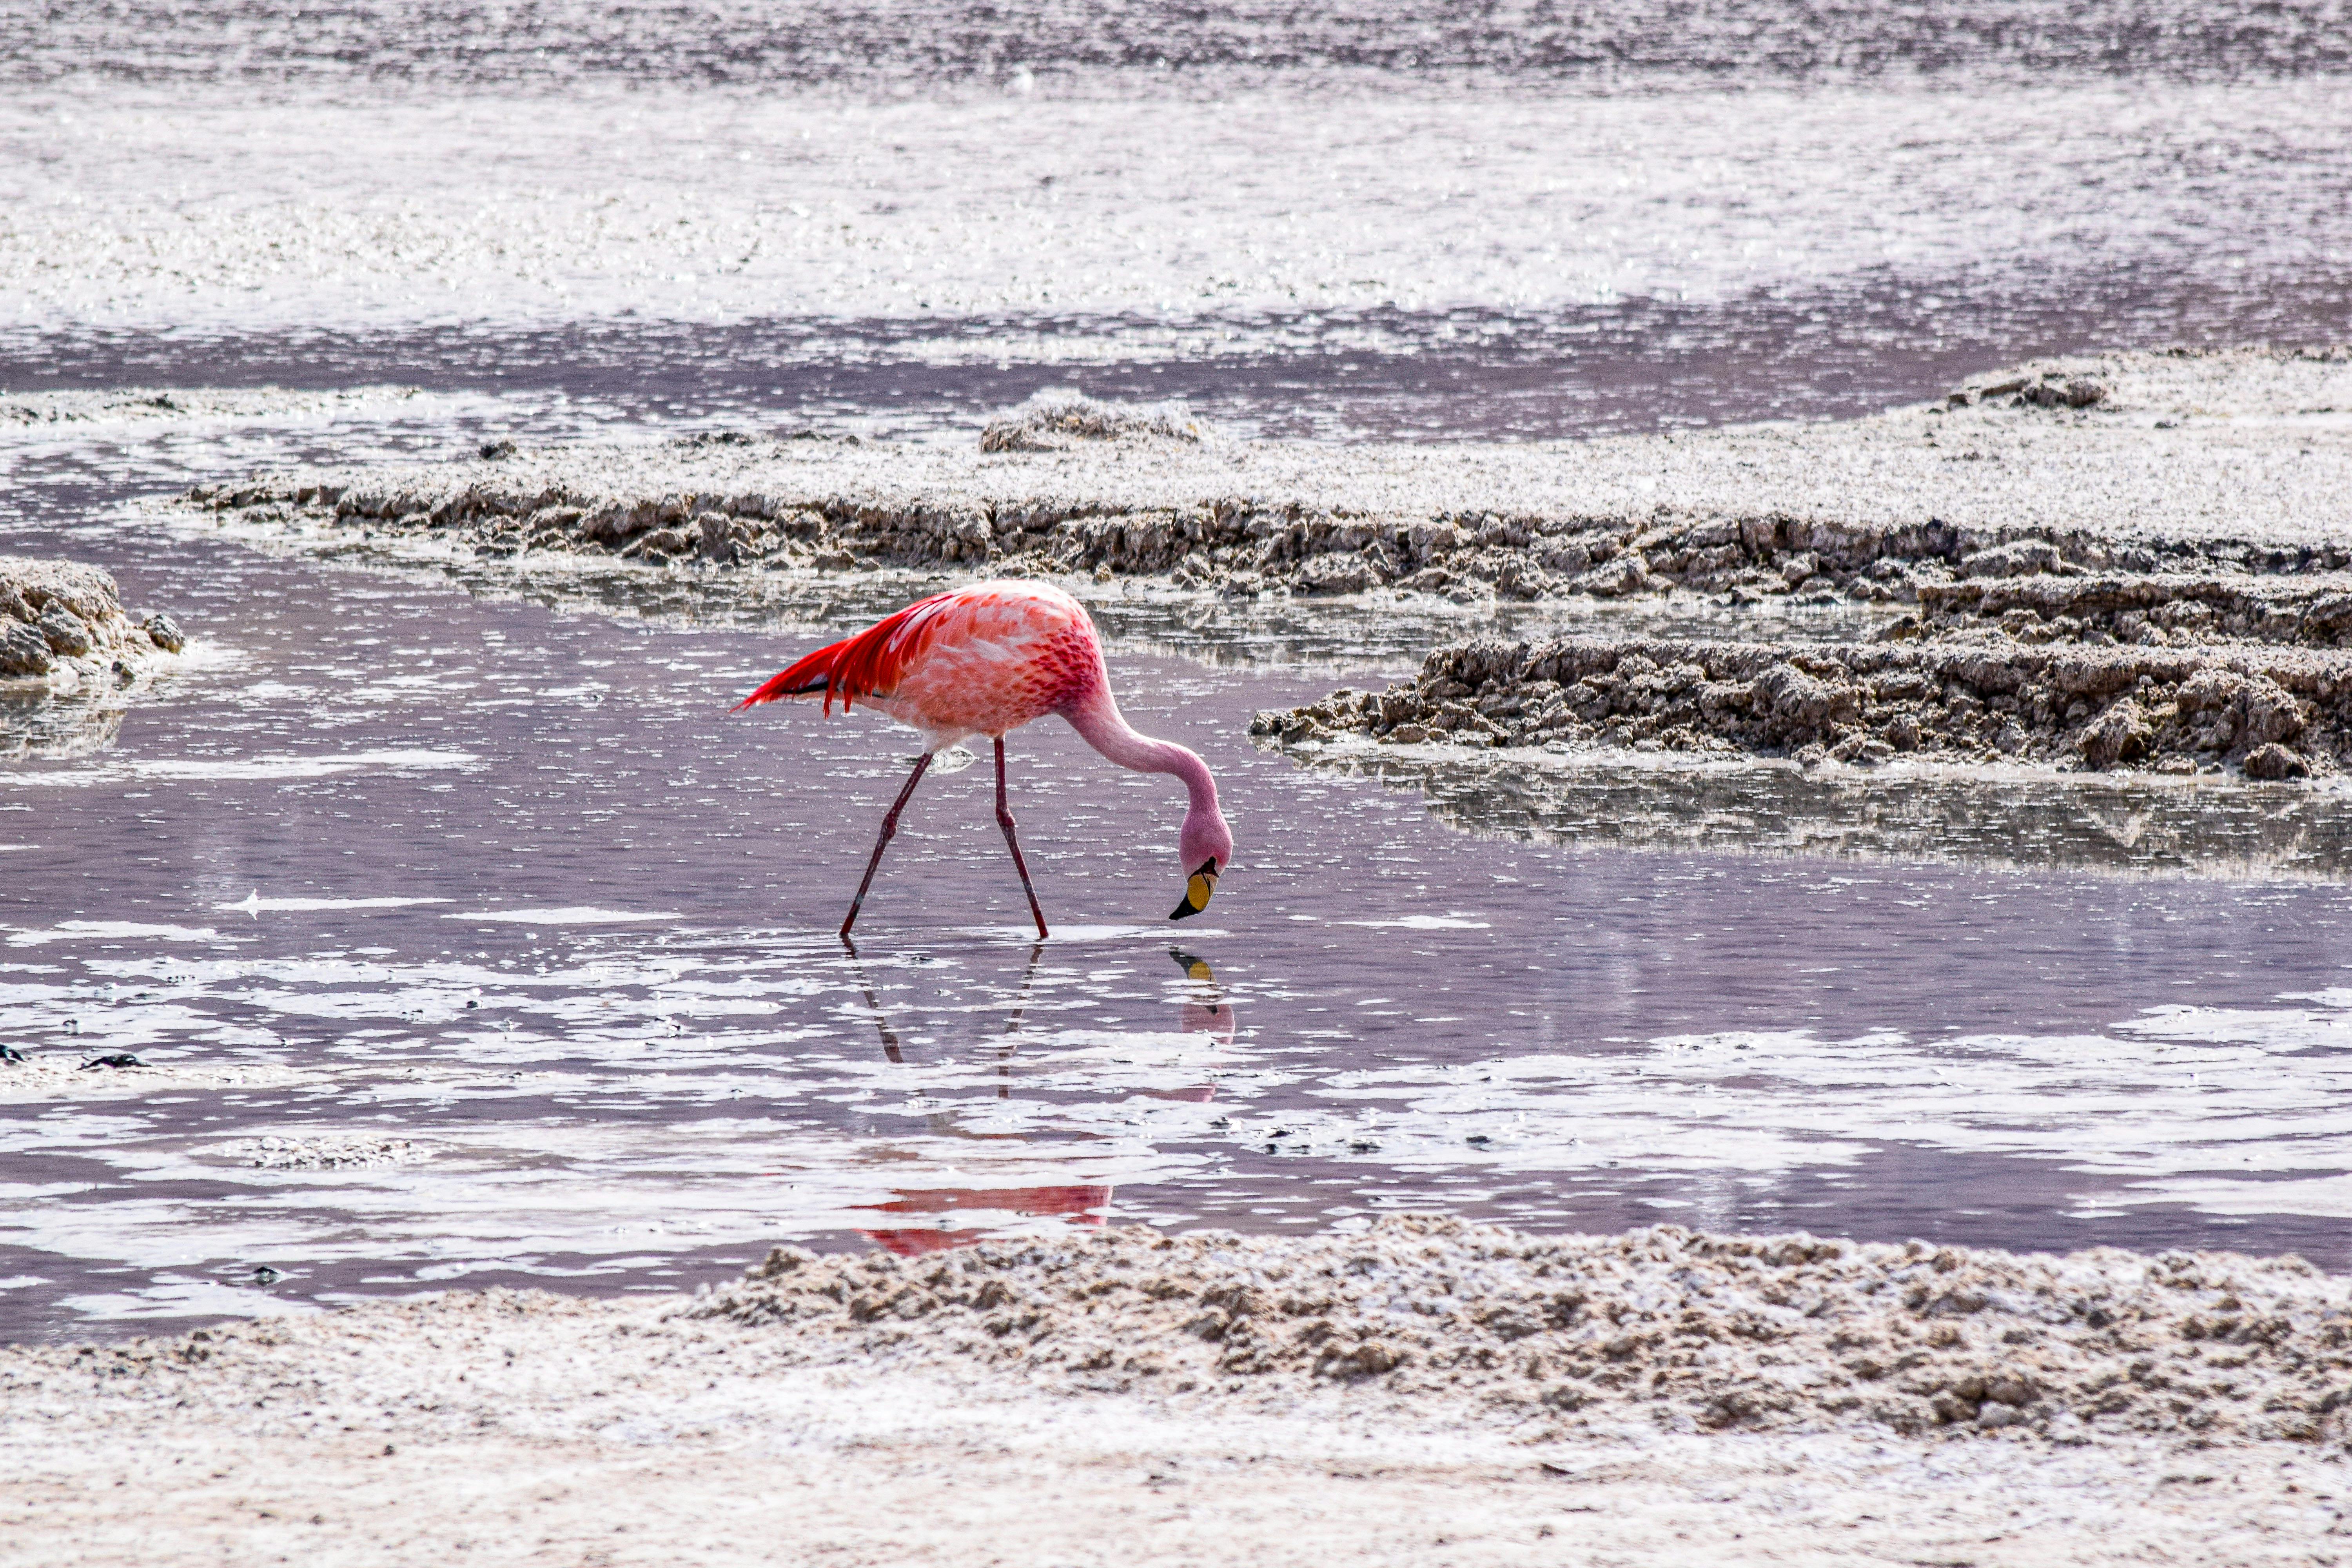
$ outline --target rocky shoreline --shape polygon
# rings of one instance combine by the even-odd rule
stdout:
[[[2352,637],[2352,574],[2329,572],[2282,577],[2220,576],[2154,573],[2142,575],[2034,572],[2029,574],[1918,586],[1916,613],[1894,635],[1934,636],[1996,632],[2029,644],[2079,640],[2096,646],[2189,647],[2213,643],[2247,642],[2329,648],[2343,647]]]

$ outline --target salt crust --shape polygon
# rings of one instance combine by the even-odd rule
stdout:
[[[678,442],[491,450],[474,462],[289,470],[192,493],[204,506],[267,525],[469,542],[485,555],[584,551],[689,567],[835,570],[883,562],[963,563],[973,570],[1158,574],[1224,592],[1347,593],[1379,588],[1531,598],[1691,592],[1860,597],[1908,604],[1982,552],[2029,541],[2020,558],[1982,563],[1969,572],[2308,573],[2352,568],[2339,520],[2352,513],[2352,353],[2116,355],[2044,361],[1976,381],[1938,403],[1843,424],[1759,426],[1573,443],[1338,447],[1186,440],[1131,424],[1045,451],[727,435]],[[2098,388],[2096,401],[2070,407],[2078,387]]]
[[[314,1564],[638,1563],[1463,1564],[1950,1563],[2015,1564],[2326,1563],[2347,1483],[2332,1408],[2315,1441],[2251,1439],[2324,1382],[2323,1326],[2341,1320],[2345,1285],[2287,1261],[2096,1252],[2059,1258],[1657,1231],[1552,1242],[1446,1222],[1401,1220],[1359,1237],[1247,1242],[1126,1232],[898,1260],[782,1256],[730,1291],[605,1301],[494,1290],[239,1324],[109,1346],[0,1349],[0,1458],[9,1564],[194,1563],[278,1554]],[[1987,1379],[2037,1366],[2051,1382],[2015,1425],[1956,1420],[1907,1436],[1821,1399],[1871,1347],[1831,1348],[1839,1332],[1903,1323],[1921,1361],[1874,1380],[1892,1384],[1973,1359]],[[1505,1327],[1573,1296],[1601,1365],[1629,1375],[1576,1412],[1497,1396],[1524,1354],[1565,1331]],[[2035,1407],[2074,1398],[2093,1366],[2136,1404],[2052,1437]],[[1718,1429],[1696,1430],[1709,1357],[1722,1391],[1783,1392]],[[1376,1342],[1404,1352],[1389,1372],[1343,1373],[1331,1340],[1284,1349],[1328,1320],[1342,1352]],[[1335,1299],[1301,1318],[1283,1307],[1309,1291]],[[1215,1342],[1183,1325],[1203,1316],[1230,1325]],[[991,1309],[957,1302],[994,1285],[1006,1298]],[[1668,1373],[1654,1395],[1633,1373]]]
[[[2126,1431],[2183,1438],[2344,1442],[2352,1430],[2338,1412],[2352,1363],[2352,1289],[2298,1259],[2102,1249],[2056,1258],[1957,1247],[1711,1236],[1666,1226],[1616,1236],[1538,1237],[1446,1218],[1391,1217],[1360,1237],[1240,1238],[1118,1229],[1081,1240],[996,1241],[926,1258],[827,1257],[781,1247],[746,1281],[696,1310],[749,1323],[778,1323],[901,1363],[959,1357],[1044,1369],[1108,1388],[1224,1386],[1273,1395],[1321,1380],[1366,1384],[1373,1400],[1448,1404],[1525,1419],[1559,1433],[1642,1415],[1669,1429],[1888,1427],[1905,1433],[2024,1426],[2067,1442]]]
[[[235,389],[128,387],[104,390],[58,389],[0,395],[0,433],[30,434],[60,426],[77,429],[95,425],[151,425],[161,422],[316,416],[347,413],[376,404],[405,401],[417,395],[412,388],[383,387],[330,391],[289,391],[273,387]]]
[[[1701,23],[1689,5],[1659,4],[1649,19],[1668,48],[1639,67],[1608,46],[1512,85],[1435,67],[1429,14],[1373,5],[1341,30],[1384,37],[1403,69],[1349,68],[1315,46],[1286,59],[1297,9],[1234,16],[1255,68],[1167,71],[1163,49],[1204,14],[1047,4],[1035,23],[990,5],[971,32],[912,7],[882,30],[963,59],[972,91],[916,85],[848,39],[865,28],[795,12],[792,43],[823,75],[818,91],[785,89],[768,73],[783,36],[759,6],[733,6],[761,64],[716,40],[742,37],[705,5],[633,16],[618,43],[609,7],[538,6],[529,26],[415,0],[345,15],[246,0],[187,26],[185,8],[138,5],[51,11],[0,37],[103,73],[0,97],[0,162],[11,222],[0,240],[0,299],[22,331],[168,330],[181,342],[269,334],[307,363],[340,331],[635,321],[660,344],[670,324],[746,329],[758,363],[826,363],[1156,365],[1275,356],[1307,367],[1365,351],[1444,367],[1463,343],[1517,341],[1533,381],[1555,354],[1597,391],[1616,379],[1580,327],[1599,316],[1701,322],[1685,384],[1701,385],[1753,330],[1795,350],[1774,367],[1828,390],[1862,344],[1984,342],[2017,310],[2128,321],[2141,292],[2181,278],[2214,279],[2181,317],[2185,332],[2321,320],[2347,236],[2339,195],[2340,87],[2314,51],[2342,47],[2340,0],[2252,5],[2227,22],[2181,0],[2145,22],[2047,1],[1925,7],[1905,22],[1949,43],[1979,24],[2014,47],[2036,8],[2103,51],[2093,79],[2061,80],[2030,46],[2008,88],[1968,68],[1927,84],[1912,47],[1855,45],[1892,12],[1746,5],[1713,18],[1783,89],[1726,66],[1679,92]],[[1036,53],[1114,16],[1141,51],[1096,86],[1003,92],[1052,73]],[[1792,86],[1768,37],[1850,62],[1852,86]],[[309,56],[319,76],[289,90],[262,86],[263,58],[283,43]],[[2192,89],[2147,75],[2154,50],[2179,48],[2221,79]],[[1447,24],[1516,51],[1532,23],[1467,12]],[[2216,65],[2265,35],[2290,74],[2245,76]],[[1262,176],[1271,146],[1315,193]],[[1601,90],[1557,92],[1563,71],[1596,71]],[[850,86],[877,65],[893,84],[870,100]],[[433,76],[470,84],[446,98],[417,91]]]
[[[728,0],[640,14],[555,0],[487,29],[478,12],[411,0],[382,0],[361,10],[324,14],[276,0],[198,11],[147,2],[67,8],[0,45],[0,80],[26,86],[97,74],[107,81],[217,83],[266,98],[284,83],[313,80],[347,96],[357,83],[483,87],[526,100],[580,90],[601,79],[879,91],[887,101],[972,85],[1033,92],[1035,76],[1066,86],[1104,78],[1128,90],[1173,71],[1220,88],[1267,78],[1359,71],[1399,92],[1425,72],[1445,81],[1501,79],[1528,97],[1566,83],[1872,82],[1914,73],[1964,82],[2109,77],[2124,59],[2137,78],[2227,82],[2342,68],[2347,49],[2327,6],[2232,0],[2147,0],[2094,15],[2052,0],[2011,0],[1997,7],[1874,8],[1727,0],[1699,6],[1641,0],[1597,10],[1535,10],[1500,21],[1486,12],[1414,14],[1343,0],[1305,5],[1205,7],[1159,1],[1108,9],[1050,0],[946,5],[827,0],[797,8],[787,28],[761,6]]]

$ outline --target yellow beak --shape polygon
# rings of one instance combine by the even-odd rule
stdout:
[[[1213,895],[1218,877],[1217,864],[1213,858],[1206,861],[1189,877],[1183,900],[1171,915],[1171,920],[1182,920],[1202,912],[1207,906]]]

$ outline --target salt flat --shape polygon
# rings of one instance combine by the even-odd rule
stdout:
[[[2281,1438],[2287,1389],[2347,1310],[2342,1283],[2294,1265],[2211,1254],[2067,1258],[1657,1234],[1551,1243],[1443,1223],[1392,1221],[1365,1237],[1243,1243],[1130,1233],[894,1259],[782,1255],[731,1290],[592,1303],[532,1293],[464,1294],[101,1348],[0,1351],[1,1560],[15,1564],[215,1562],[223,1553],[289,1552],[313,1563],[544,1562],[1138,1562],[1398,1563],[2324,1563],[2347,1483],[2337,1445]],[[1948,1390],[1901,1427],[1809,1404],[1725,1405],[1722,1379],[1785,1392],[1857,1373],[1889,1384],[1938,1381]],[[1612,1395],[1497,1406],[1497,1389],[1546,1382],[1477,1349],[1507,1342],[1581,1344]],[[2112,1347],[2071,1393],[2029,1371],[2058,1342]],[[1916,1340],[1925,1374],[1872,1361],[1885,1333]],[[1562,1304],[1532,1338],[1497,1315],[1538,1300]],[[1102,1339],[1153,1315],[1216,1324]]]

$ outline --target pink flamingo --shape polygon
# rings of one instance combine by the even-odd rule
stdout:
[[[787,697],[822,695],[826,715],[834,699],[862,700],[925,734],[928,745],[884,821],[869,863],[839,933],[846,941],[905,805],[936,755],[964,738],[984,734],[994,741],[999,820],[1041,937],[1049,933],[1016,837],[1006,785],[1004,734],[1048,713],[1060,713],[1098,753],[1129,770],[1172,774],[1183,782],[1190,796],[1178,843],[1187,891],[1170,919],[1185,919],[1204,910],[1233,855],[1233,836],[1219,809],[1214,781],[1200,756],[1184,747],[1141,735],[1123,721],[1111,692],[1099,637],[1085,608],[1067,594],[1043,584],[993,580],[926,597],[849,638],[813,652],[776,675],[736,706],[736,711]]]

